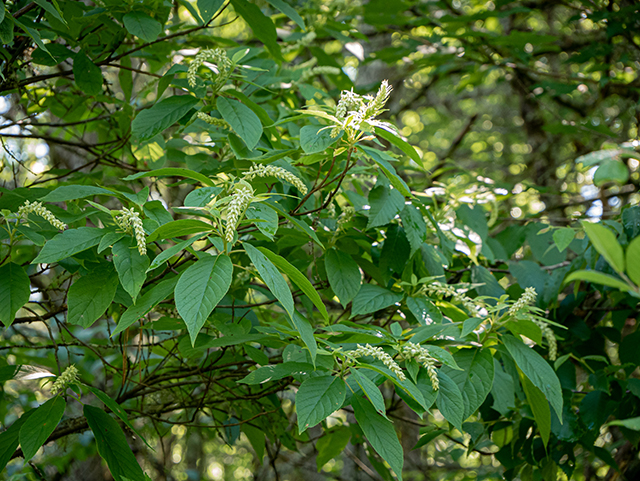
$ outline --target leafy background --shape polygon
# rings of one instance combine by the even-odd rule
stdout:
[[[3,479],[112,479],[256,479],[582,479],[635,479],[638,471],[638,396],[637,306],[639,253],[638,160],[640,11],[636,2],[314,1],[200,1],[86,2],[38,0],[0,4],[2,145],[0,319],[3,323],[0,457]],[[214,228],[221,212],[202,209],[256,162],[283,166],[313,189],[334,164],[342,182],[322,186],[307,199],[285,182],[253,182],[256,193],[278,194],[254,206],[237,233],[243,238],[229,251]],[[327,119],[300,113],[321,105],[334,106],[344,89],[374,95],[383,79],[395,86],[381,119],[395,123],[406,142],[380,128],[354,150],[335,151],[348,140],[330,138]],[[345,354],[360,344],[381,345],[401,362],[394,345],[407,341],[425,345],[438,361],[439,391],[432,391],[425,368],[403,362],[410,379],[405,383],[369,359],[347,361]],[[188,85],[187,70],[198,50],[221,47],[239,64],[216,96],[204,66],[195,87]],[[553,362],[539,326],[529,319],[498,318],[526,287],[536,288],[538,314],[558,339],[558,358]],[[136,252],[134,239],[117,229],[110,211],[125,207],[140,212],[149,245],[146,257]],[[461,301],[424,290],[434,278],[471,289],[465,293],[488,312],[478,321]],[[26,200],[41,202],[70,229],[63,234],[34,214],[18,226],[15,213]],[[79,369],[79,380],[63,393],[51,394],[52,379],[72,363]],[[220,128],[195,117],[196,110],[227,121],[232,129]],[[185,312],[204,298],[215,309],[195,317]],[[521,334],[543,346],[532,349],[516,340]],[[205,281],[218,268],[224,282]]]

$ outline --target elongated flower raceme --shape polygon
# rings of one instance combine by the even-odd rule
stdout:
[[[225,120],[214,117],[207,114],[203,112],[198,112],[196,115],[197,118],[209,124],[219,127],[231,130],[230,126]]]
[[[385,104],[386,104],[393,89],[389,84],[387,80],[383,80],[379,89],[375,97],[368,102],[364,108],[362,115],[365,120],[372,119],[376,117],[383,112]]]
[[[537,295],[535,288],[531,287],[527,287],[521,297],[509,308],[508,315],[514,315],[526,307],[531,305],[535,303]]]
[[[62,230],[66,229],[67,225],[62,222],[55,217],[50,211],[43,206],[41,202],[35,202],[31,203],[27,200],[25,204],[20,207],[18,211],[18,216],[26,220],[29,213],[33,213],[43,218],[53,226],[57,229]]]
[[[331,136],[335,137],[343,130],[352,129],[356,130],[360,128],[363,123],[367,123],[371,127],[380,127],[391,131],[395,131],[391,125],[374,119],[384,111],[384,107],[389,98],[392,89],[387,80],[384,80],[375,96],[362,96],[350,90],[341,92],[341,97],[336,107],[335,117],[342,121],[342,125],[336,125],[331,132]]]
[[[267,165],[260,164],[251,166],[250,170],[244,173],[244,178],[249,181],[257,177],[274,177],[289,183],[295,187],[305,196],[307,192],[307,188],[303,181],[293,174],[285,169],[284,168],[272,165]]]
[[[253,190],[251,186],[245,182],[240,181],[243,183],[238,183],[235,188],[235,192],[231,197],[226,209],[226,215],[225,238],[227,242],[232,242],[238,225],[242,219],[243,215],[253,198]]]
[[[312,31],[298,40],[294,43],[290,45],[286,46],[281,49],[282,54],[285,54],[306,46],[310,45],[316,37],[316,33]]]
[[[475,317],[478,313],[478,306],[474,303],[472,299],[460,293],[451,285],[435,282],[426,286],[426,292],[430,295],[437,294],[446,297],[452,297],[453,299],[461,304]]]
[[[406,380],[406,376],[398,364],[380,347],[374,347],[369,344],[362,346],[358,344],[356,350],[349,353],[354,357],[361,357],[370,356],[384,363],[386,367],[390,370],[402,381]]]
[[[120,216],[116,216],[115,219],[116,224],[123,230],[134,235],[140,255],[146,255],[147,251],[146,244],[146,237],[142,221],[138,213],[134,209],[122,208]]]
[[[305,71],[301,76],[300,81],[304,82],[314,77],[321,75],[338,75],[342,72],[339,68],[328,66],[320,66],[312,68]]]
[[[51,388],[51,394],[54,395],[59,392],[63,392],[69,385],[78,382],[78,370],[74,365],[70,365],[63,372],[56,380],[53,384]]]
[[[439,390],[439,381],[436,366],[437,360],[431,356],[427,349],[419,345],[407,341],[402,347],[401,352],[405,359],[414,359],[423,365],[427,371],[434,390]]]
[[[214,49],[206,49],[200,51],[189,65],[187,76],[188,83],[192,88],[195,87],[198,70],[205,62],[209,62],[213,63],[218,71],[213,82],[213,87],[214,91],[219,90],[224,84],[231,74],[233,68],[233,64],[223,49],[218,48]]]

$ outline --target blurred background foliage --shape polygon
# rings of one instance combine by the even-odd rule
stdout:
[[[638,479],[638,426],[605,427],[609,414],[621,420],[639,415],[637,299],[618,289],[595,285],[563,287],[564,275],[583,266],[614,273],[589,245],[577,221],[585,218],[607,222],[624,248],[640,233],[638,155],[640,119],[640,5],[630,0],[431,1],[409,0],[286,0],[305,24],[306,32],[274,6],[282,2],[252,1],[276,26],[249,25],[240,11],[248,3],[184,0],[57,2],[4,1],[5,15],[0,27],[1,207],[14,210],[31,190],[64,182],[80,184],[112,183],[125,175],[165,166],[183,165],[206,174],[210,157],[222,156],[203,145],[217,133],[191,123],[177,136],[157,135],[145,142],[131,136],[131,120],[165,93],[187,89],[184,63],[201,48],[221,47],[233,52],[250,46],[248,81],[261,77],[255,89],[247,89],[274,120],[288,110],[339,98],[341,90],[373,93],[384,78],[395,87],[385,114],[418,151],[420,163],[396,151],[399,174],[430,209],[438,223],[449,226],[463,242],[446,272],[449,279],[487,283],[474,294],[498,297],[505,292],[516,300],[524,288],[534,285],[549,319],[570,329],[555,329],[563,362],[556,365],[567,405],[564,425],[554,419],[548,452],[529,432],[534,429],[531,411],[518,392],[517,410],[491,409],[491,396],[463,432],[450,432],[440,412],[429,415],[428,429],[416,422],[389,385],[384,387],[405,449],[405,480],[555,479],[598,480]],[[226,429],[204,429],[176,417],[144,430],[156,452],[150,454],[139,439],[132,446],[155,480],[332,479],[338,480],[393,479],[374,455],[366,455],[359,429],[343,411],[327,421],[328,436],[294,440],[286,420],[277,426],[281,438],[256,445],[231,421]],[[0,479],[111,479],[96,455],[90,432],[62,439],[42,452],[31,472],[13,460]],[[33,339],[49,339],[44,324],[5,330],[0,351],[6,362],[55,366],[55,359]],[[5,426],[12,424],[22,407],[45,400],[32,381],[11,380],[3,385],[0,400]],[[151,198],[173,205],[190,191],[190,186],[178,183],[160,187],[151,183]],[[133,11],[142,13],[158,23],[141,32],[127,25],[122,16]],[[86,376],[98,375],[100,359],[89,350],[75,359]],[[282,390],[278,394],[285,420],[293,417],[293,393]],[[314,66],[335,67],[339,72],[302,78]],[[465,208],[474,204],[487,218],[486,233],[473,220],[478,211]],[[482,235],[490,248],[475,253],[472,232]],[[558,230],[569,227],[567,247],[560,249]],[[70,343],[82,344],[92,337],[88,332]],[[79,51],[90,58],[83,71]],[[22,310],[19,320],[39,315]],[[319,450],[325,453],[326,463],[316,462]],[[352,193],[363,178],[355,176]],[[419,449],[411,450],[421,434]]]

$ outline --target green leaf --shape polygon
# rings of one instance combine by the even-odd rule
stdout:
[[[198,334],[213,310],[227,292],[231,283],[233,271],[233,266],[229,257],[225,255],[212,256],[205,255],[184,271],[177,283],[175,289],[175,302],[177,310],[185,322],[190,336],[192,347]]]
[[[243,246],[262,279],[273,294],[281,303],[292,319],[295,311],[293,298],[289,287],[281,274],[269,259],[261,252],[250,244],[243,242]]]
[[[543,392],[530,381],[524,374],[521,378],[524,391],[527,398],[528,404],[532,411],[537,425],[540,432],[543,443],[546,448],[550,436],[551,424],[551,418],[549,404]]]
[[[620,426],[636,431],[640,431],[640,417],[636,417],[632,418],[628,418],[623,420],[614,420],[606,424],[609,426]]]
[[[286,3],[282,0],[267,0],[267,2],[287,16],[297,24],[301,29],[306,30],[305,22],[295,9]]]
[[[96,195],[106,195],[113,196],[114,193],[101,187],[85,185],[68,185],[59,187],[42,198],[40,200],[44,202],[60,202],[79,199],[87,197],[92,197]]]
[[[406,301],[408,308],[421,325],[439,324],[443,321],[443,316],[440,310],[429,300],[422,296],[416,297],[408,297]]]
[[[153,105],[151,108],[141,111],[132,122],[132,134],[142,141],[147,140],[162,132],[187,114],[199,101],[196,97],[185,95],[167,98]],[[125,180],[131,180],[135,176],[130,176]],[[142,176],[140,174],[135,175]]]
[[[460,337],[463,338],[475,330],[478,326],[484,322],[484,319],[480,318],[474,318],[470,318],[464,321],[462,328],[462,331]]]
[[[134,455],[127,442],[126,436],[116,421],[103,410],[86,404],[83,409],[84,415],[90,428],[94,435],[98,451],[100,455],[106,462],[112,475],[116,481],[123,481],[127,479],[131,481],[145,481],[145,476]]]
[[[566,283],[578,280],[599,284],[618,289],[623,291],[632,293],[634,292],[632,287],[623,281],[610,275],[598,271],[584,270],[580,270],[572,273],[565,279],[565,283]]]
[[[113,260],[121,284],[124,289],[132,298],[134,302],[146,278],[146,274],[150,261],[147,255],[140,255],[134,238],[129,237],[125,237],[112,246]]]
[[[218,11],[223,4],[225,0],[197,0],[197,6],[201,16],[205,24],[209,22]]]
[[[436,405],[445,419],[462,432],[462,422],[466,419],[465,414],[465,403],[457,383],[441,370],[438,373],[439,383],[439,387],[437,396]]]
[[[334,293],[345,308],[353,299],[361,289],[362,277],[360,270],[356,262],[347,254],[334,248],[330,248],[325,254],[325,266],[330,286]]]
[[[596,224],[586,221],[582,221],[582,225],[590,240],[593,246],[605,259],[616,272],[620,273],[624,272],[625,263],[624,260],[624,253],[622,248],[618,242],[614,233],[609,229],[600,224]]]
[[[309,351],[312,361],[315,367],[317,352],[317,343],[314,336],[314,329],[310,321],[303,317],[299,312],[295,311],[291,319],[293,324],[293,325],[300,335],[300,337],[307,347]]]
[[[510,335],[505,335],[502,339],[509,352],[513,358],[518,367],[531,382],[544,394],[556,413],[559,419],[562,419],[562,408],[563,404],[562,391],[559,379],[549,364],[536,352],[521,341]]]
[[[259,230],[263,234],[271,240],[273,240],[278,228],[278,216],[276,212],[267,206],[260,203],[249,205],[249,207],[245,213],[245,218],[249,221],[254,220],[255,225]]]
[[[283,60],[279,45],[278,46],[276,29],[271,19],[264,15],[258,6],[245,0],[231,0],[231,3],[236,11],[247,23],[257,38],[264,43],[267,49],[275,59],[281,61]]]
[[[300,129],[300,145],[306,154],[322,152],[337,141],[339,137],[331,137],[331,128],[326,128],[325,126],[307,125]]]
[[[30,279],[24,270],[20,265],[10,262],[0,267],[0,320],[7,328],[13,323],[17,311],[29,301],[30,295]]]
[[[350,371],[359,387],[360,387],[378,413],[386,418],[386,409],[384,399],[380,391],[374,382],[368,376],[359,373],[357,369],[352,367]]]
[[[261,384],[270,381],[280,380],[286,377],[307,374],[314,371],[314,366],[308,363],[294,362],[285,362],[280,364],[261,367],[250,373],[242,379],[236,382],[248,384]]]
[[[617,161],[605,161],[597,168],[593,176],[593,182],[595,186],[600,187],[606,183],[612,182],[623,186],[629,179],[629,170],[623,162]]]
[[[144,293],[137,302],[126,310],[118,321],[118,324],[111,337],[115,336],[129,327],[138,320],[147,314],[160,302],[168,297],[173,292],[178,281],[178,277],[174,277],[161,282]]]
[[[209,224],[199,220],[193,219],[180,219],[178,220],[169,222],[159,227],[148,236],[147,241],[149,243],[159,239],[168,239],[193,234],[207,233],[212,231],[213,227]]]
[[[457,364],[462,370],[456,370],[448,366],[443,366],[441,370],[455,382],[461,392],[464,404],[464,410],[463,421],[473,414],[482,404],[492,388],[494,375],[494,367],[492,355],[488,349],[479,349],[472,348],[468,349],[461,349],[453,356]]]
[[[399,176],[390,161],[394,161],[395,159],[384,152],[379,150],[364,146],[359,147],[378,165],[392,185],[405,197],[411,197],[412,195],[410,189],[403,179]]]
[[[45,44],[43,42],[38,30],[29,27],[16,18],[12,16],[12,22],[24,31],[29,37],[33,39],[34,43],[44,52],[51,55]]]
[[[62,396],[55,396],[37,408],[21,427],[19,437],[20,443],[26,463],[33,457],[55,429],[63,416],[66,406],[66,402]]]
[[[128,181],[134,180],[145,177],[155,177],[178,176],[196,180],[208,186],[214,186],[213,181],[206,176],[198,172],[183,168],[164,168],[145,172],[140,172],[123,178],[123,180]]]
[[[147,42],[154,42],[162,32],[162,26],[160,22],[141,12],[132,12],[124,15],[123,20],[125,27],[129,33]]]
[[[305,222],[296,217],[291,216],[284,210],[283,210],[279,204],[272,202],[266,202],[265,204],[274,210],[281,215],[297,228],[308,235],[314,241],[323,249],[325,248],[317,236],[314,230]]]
[[[105,249],[112,248],[112,246],[126,235],[125,233],[121,232],[115,232],[111,231],[106,233],[101,239],[97,250],[98,254],[102,253]]]
[[[320,376],[306,379],[300,386],[296,395],[295,406],[299,431],[300,435],[309,428],[315,426],[341,407],[345,399],[346,393],[346,386],[344,381],[340,377],[330,376]]]
[[[308,279],[294,266],[282,257],[263,247],[259,247],[258,250],[264,254],[269,260],[306,294],[317,308],[325,320],[329,323],[329,319],[326,307],[320,297],[316,290]]]
[[[75,55],[73,63],[73,71],[75,83],[81,91],[90,96],[95,96],[102,93],[102,87],[103,79],[101,69],[90,60],[84,52],[80,51]]]
[[[66,26],[67,22],[66,21],[57,7],[55,0],[51,4],[46,0],[35,0],[35,3],[44,9],[56,19]],[[0,7],[1,10],[4,10],[4,8]],[[2,5],[0,2],[0,6]]]
[[[566,227],[554,230],[553,235],[553,239],[556,245],[558,250],[561,252],[565,250],[573,240],[575,236],[575,231],[571,228]]]
[[[207,234],[200,234],[192,237],[175,245],[170,247],[163,251],[155,257],[148,269],[150,271],[155,269],[162,265],[172,257],[176,255],[191,245],[205,236]]]
[[[352,308],[351,317],[375,312],[393,305],[401,301],[404,296],[400,293],[396,293],[376,285],[366,284],[361,287],[359,292],[353,301]]]
[[[66,258],[90,248],[99,244],[101,237],[106,233],[102,229],[87,227],[82,227],[75,229],[70,229],[63,232],[47,242],[32,264],[43,263],[53,263]]]
[[[400,214],[403,226],[408,240],[411,246],[411,257],[422,245],[426,239],[427,231],[426,224],[419,210],[414,205],[406,205]]]
[[[87,385],[87,388],[115,414],[123,421],[123,423],[141,439],[145,442],[149,448],[153,449],[146,440],[133,425],[129,420],[126,412],[118,403],[105,393],[98,389],[91,386]]]
[[[316,459],[316,464],[319,472],[328,461],[329,461],[342,453],[348,444],[351,438],[351,430],[344,425],[324,434],[317,442],[315,447],[318,452]]]
[[[71,324],[77,324],[84,328],[88,328],[103,315],[113,300],[118,286],[118,275],[110,264],[107,268],[102,268],[94,271],[80,278],[73,283],[69,289],[68,296],[68,309],[67,322]]]
[[[388,224],[397,215],[404,209],[405,203],[404,197],[395,189],[391,189],[383,185],[379,185],[371,190],[368,197],[370,208],[367,229]]]
[[[390,466],[400,481],[402,481],[403,451],[392,423],[380,415],[369,401],[358,396],[354,396],[351,401],[354,411],[355,417],[367,440],[371,446]]]
[[[254,149],[262,136],[263,128],[259,118],[251,109],[240,102],[235,100],[230,100],[223,97],[218,97],[216,101],[216,106],[223,118],[232,128],[245,143],[250,150]]]
[[[203,207],[213,200],[223,189],[219,187],[205,187],[196,189],[189,193],[185,198],[183,202],[183,206],[196,207]]]
[[[626,252],[626,270],[629,277],[636,285],[640,285],[640,237],[636,237],[628,246]]]
[[[398,136],[392,133],[378,127],[375,127],[376,136],[377,135],[383,138],[398,148],[413,160],[417,165],[422,166],[422,160],[413,146],[412,146]]]
[[[22,426],[35,411],[35,408],[26,412],[10,426],[5,430],[0,433],[0,472],[3,472],[7,464],[18,447],[19,443],[19,433]]]
[[[14,28],[13,17],[9,15],[6,15],[0,24],[0,42],[5,45],[9,44],[13,42],[14,34]]]

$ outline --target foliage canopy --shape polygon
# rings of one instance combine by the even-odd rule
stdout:
[[[501,1],[191,0],[98,1],[38,0],[0,2],[0,138],[3,147],[0,198],[0,320],[3,324],[0,367],[0,466],[2,479],[297,479],[308,475],[331,479],[632,479],[639,473],[640,390],[637,318],[640,289],[639,125],[640,7],[631,1]]]

